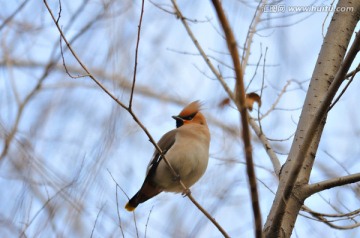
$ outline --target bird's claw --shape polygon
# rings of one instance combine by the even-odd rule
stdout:
[[[191,194],[191,193],[190,189],[186,188],[182,193],[183,196],[185,197]]]

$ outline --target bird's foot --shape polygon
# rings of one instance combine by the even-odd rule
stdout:
[[[188,188],[186,188],[182,193],[183,196],[185,197],[190,195],[191,193],[190,189]]]

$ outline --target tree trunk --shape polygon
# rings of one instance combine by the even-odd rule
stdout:
[[[282,169],[278,188],[271,210],[264,227],[264,231],[265,237],[273,238],[274,237],[290,237],[300,210],[306,197],[302,192],[303,186],[308,184],[309,179],[318,146],[326,120],[327,115],[324,115],[323,120],[318,122],[318,127],[316,132],[312,138],[311,145],[305,158],[300,171],[297,177],[292,191],[285,191],[285,185],[290,177],[295,175],[291,172],[299,153],[301,146],[304,142],[304,138],[309,128],[309,124],[313,119],[323,101],[334,78],[340,67],[357,23],[360,17],[360,1],[344,0],[339,0],[337,7],[353,7],[353,11],[335,12],[333,16],[326,35],[313,73],[300,118],[297,129],[288,158]],[[288,198],[283,194],[291,192]]]

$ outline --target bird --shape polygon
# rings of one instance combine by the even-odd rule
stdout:
[[[188,105],[176,116],[171,116],[176,122],[176,128],[164,134],[157,143],[166,159],[178,176],[174,176],[169,167],[164,160],[162,155],[155,149],[151,160],[147,167],[145,179],[140,189],[128,202],[125,206],[125,209],[130,212],[135,210],[138,205],[157,195],[162,192],[187,193],[179,181],[181,180],[188,189],[199,180],[205,172],[207,167],[209,158],[210,134],[206,119],[201,112],[201,103],[197,100]]]

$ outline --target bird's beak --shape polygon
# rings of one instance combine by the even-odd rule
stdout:
[[[176,126],[177,128],[181,127],[184,123],[184,121],[181,117],[177,116],[172,116],[172,118],[176,120]]]

